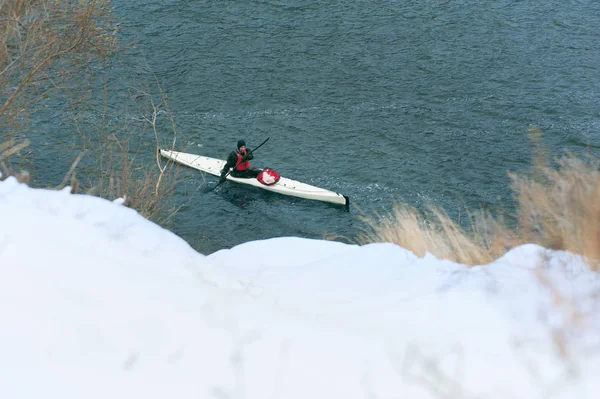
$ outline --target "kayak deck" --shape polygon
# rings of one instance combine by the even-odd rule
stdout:
[[[234,182],[249,185],[273,192],[285,195],[293,196],[306,199],[322,201],[342,205],[349,207],[349,197],[335,192],[280,176],[279,181],[273,185],[268,186],[261,183],[256,178],[237,178],[230,175],[226,179]],[[179,163],[213,175],[219,177],[220,173],[226,162],[226,161],[214,158],[193,154],[161,149],[160,152],[161,156]]]

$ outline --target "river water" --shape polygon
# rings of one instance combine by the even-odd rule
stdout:
[[[600,2],[591,0],[535,1],[482,0],[432,1],[268,1],[114,0],[113,7],[119,21],[122,41],[138,43],[127,55],[144,61],[166,91],[179,133],[175,149],[224,159],[242,137],[251,148],[270,136],[270,141],[255,154],[253,166],[274,168],[283,176],[344,193],[351,198],[350,212],[336,206],[282,196],[226,182],[211,194],[196,193],[175,217],[172,230],[205,255],[246,241],[280,236],[352,240],[360,227],[359,212],[388,212],[396,201],[419,206],[432,202],[444,207],[453,217],[462,208],[510,209],[511,195],[507,171],[520,171],[529,166],[531,147],[525,131],[533,125],[542,129],[544,141],[556,155],[565,150],[598,154],[600,145]],[[187,180],[178,191],[181,198],[199,184],[214,183],[217,179],[186,169]],[[116,71],[127,77],[132,71]]]

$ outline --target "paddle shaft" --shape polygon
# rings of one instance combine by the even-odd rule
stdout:
[[[255,151],[257,150],[263,145],[271,138],[269,137],[266,138],[261,144],[252,150],[248,151],[247,155],[251,154]],[[238,162],[225,176],[226,179],[228,177],[235,168],[236,167],[240,164]],[[219,181],[212,189],[208,190],[211,191],[213,190],[223,182],[226,180],[221,180],[223,181]]]

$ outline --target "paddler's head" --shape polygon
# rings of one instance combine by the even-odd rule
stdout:
[[[246,146],[245,141],[241,139],[241,140],[238,141],[237,146],[239,152],[244,153],[246,152]]]

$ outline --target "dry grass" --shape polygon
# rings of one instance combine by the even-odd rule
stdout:
[[[547,160],[547,151],[540,143],[540,130],[533,129],[528,132],[534,146],[534,157],[531,171],[522,175],[510,174],[517,204],[517,227],[510,228],[502,221],[482,213],[472,218],[470,229],[464,229],[439,208],[431,207],[426,214],[406,205],[397,205],[389,215],[364,218],[367,228],[360,238],[360,242],[392,242],[412,251],[422,257],[427,251],[437,257],[471,265],[486,264],[496,259],[509,249],[525,243],[534,243],[552,249],[566,250],[584,257],[593,270],[600,270],[600,163],[590,157],[580,157],[567,153],[557,160],[556,166],[550,166]]]
[[[454,221],[442,210],[433,206],[429,206],[427,214],[407,205],[400,204],[395,206],[390,214],[373,218],[363,218],[367,225],[367,229],[361,235],[359,239],[361,243],[376,242],[391,242],[408,249],[421,257],[429,253],[439,258],[452,260],[463,264],[472,265],[486,264],[503,254],[506,250],[514,245],[515,239],[514,235],[499,222],[484,213],[471,217],[471,231],[465,231],[458,223]]]
[[[578,158],[572,155],[566,155],[558,161],[558,169],[547,167],[540,169],[543,174],[540,180],[519,176],[513,176],[513,187],[517,194],[519,222],[519,231],[522,242],[532,242],[551,249],[564,250],[584,256],[594,270],[599,270],[600,252],[600,174],[597,161]]]

